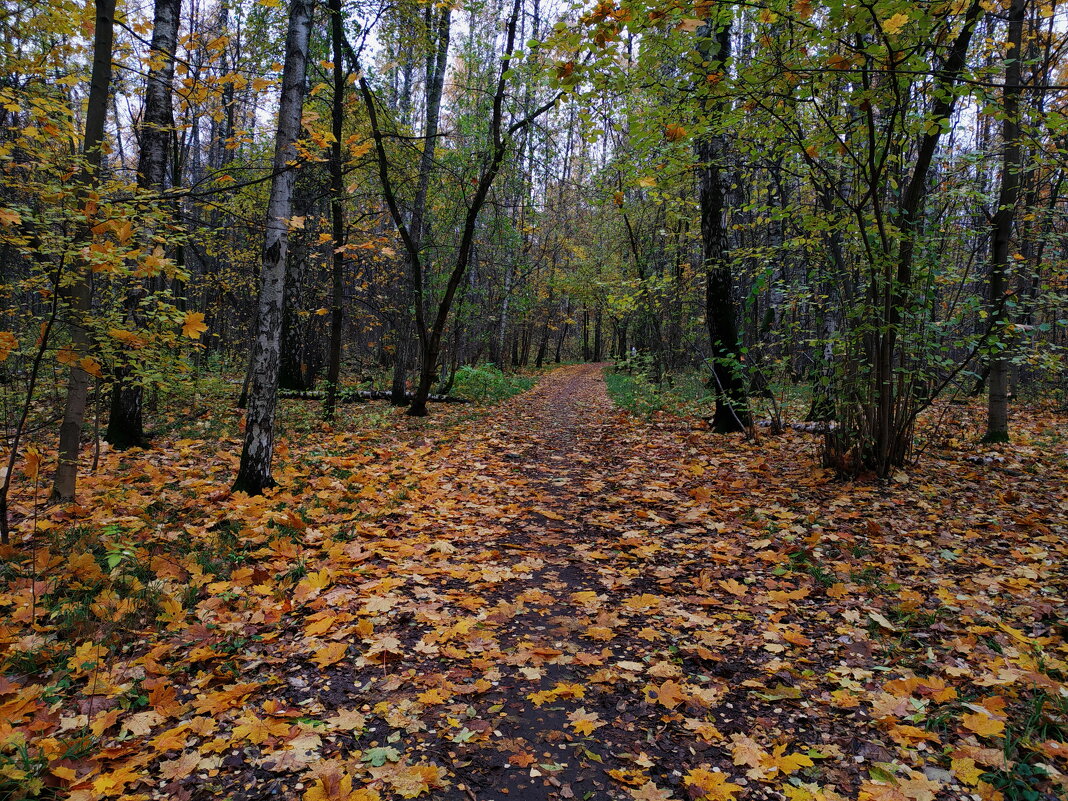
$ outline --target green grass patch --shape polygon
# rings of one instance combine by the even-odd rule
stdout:
[[[496,403],[531,389],[538,379],[533,375],[505,372],[492,365],[465,365],[457,370],[452,390],[454,394],[481,404]]]
[[[652,382],[645,370],[620,365],[604,374],[608,395],[616,405],[632,413],[649,416],[657,412],[666,412],[695,415],[712,406],[714,400],[696,372],[686,372],[667,375],[660,383]]]

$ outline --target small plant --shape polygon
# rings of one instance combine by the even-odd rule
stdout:
[[[1042,801],[1052,797],[1034,787],[1049,776],[1048,772],[1040,765],[1032,765],[1025,762],[1016,762],[1010,768],[989,772],[984,774],[980,777],[1002,793],[1007,801]]]

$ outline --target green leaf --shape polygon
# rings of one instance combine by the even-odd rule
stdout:
[[[400,753],[395,748],[387,746],[388,747],[377,747],[366,750],[360,760],[370,763],[374,767],[381,767],[387,762],[399,762],[401,758]]]

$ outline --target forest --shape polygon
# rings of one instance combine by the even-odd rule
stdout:
[[[943,801],[1057,801],[1068,791],[1068,7],[1036,0],[0,0],[0,799],[586,801]]]

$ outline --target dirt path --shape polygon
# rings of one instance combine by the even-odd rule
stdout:
[[[594,606],[602,606],[596,595],[627,585],[605,579],[596,566],[597,559],[615,547],[615,534],[593,523],[610,489],[606,474],[621,455],[612,449],[611,403],[605,393],[601,366],[589,365],[550,374],[535,393],[497,420],[490,437],[501,443],[514,475],[498,477],[512,491],[517,489],[534,505],[508,521],[494,543],[503,550],[499,565],[515,576],[500,589],[498,601],[516,609],[495,631],[498,647],[514,669],[485,700],[501,708],[494,732],[511,750],[478,753],[464,782],[477,798],[535,799],[609,794],[611,782],[599,753],[611,744],[601,737],[592,751],[582,733],[594,734],[627,706],[625,700],[612,707],[610,697],[586,696],[589,676],[602,666],[638,655],[598,644],[597,635],[606,641],[619,618],[607,610],[595,612],[574,601],[584,597]],[[599,622],[603,633],[588,633]]]
[[[656,554],[670,555],[670,521],[659,508],[684,499],[668,489],[674,477],[670,454],[661,444],[653,460],[642,441],[626,440],[604,386],[601,365],[563,368],[545,377],[535,390],[507,404],[490,424],[461,438],[440,466],[442,490],[456,503],[458,515],[447,520],[449,567],[466,582],[426,593],[471,611],[451,624],[462,629],[469,620],[475,627],[437,652],[460,664],[437,674],[432,664],[416,669],[421,683],[455,689],[455,678],[474,678],[481,669],[484,691],[472,694],[452,749],[436,759],[452,764],[456,782],[443,797],[462,799],[628,798],[627,788],[641,787],[654,776],[662,783],[678,781],[682,758],[708,749],[694,731],[705,724],[701,711],[720,692],[715,672],[733,674],[735,668],[685,669],[684,657],[662,625],[693,627],[713,621],[662,594],[684,583],[684,568],[658,568]],[[440,497],[432,496],[429,507],[407,518],[425,526],[424,515],[441,517]],[[658,703],[658,693],[664,685],[671,696]],[[692,692],[682,690],[684,673]],[[423,740],[432,753],[441,747]]]

